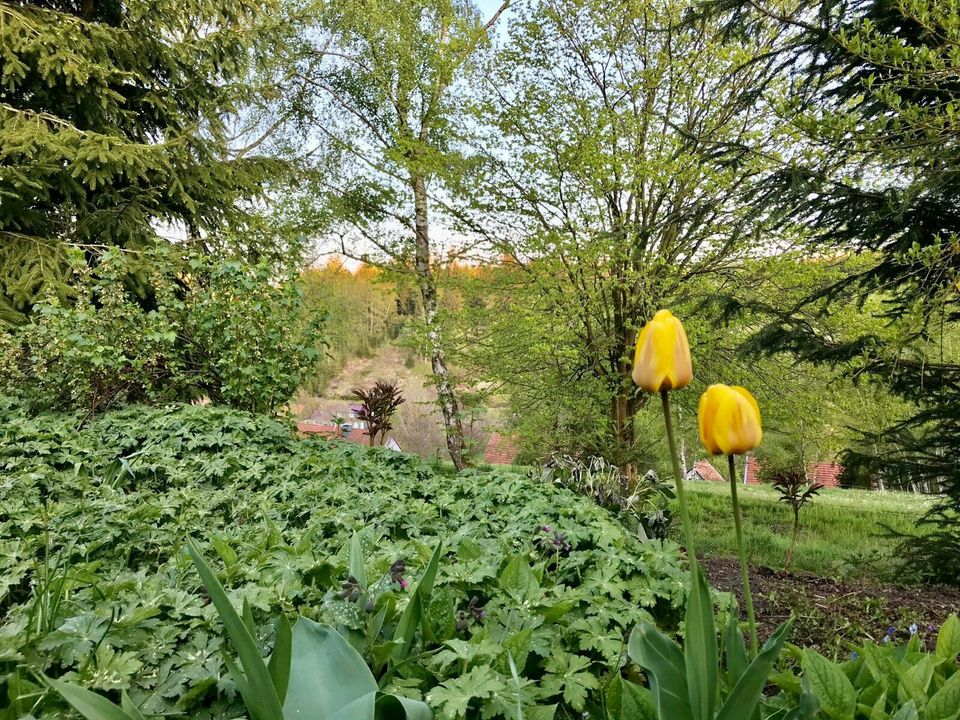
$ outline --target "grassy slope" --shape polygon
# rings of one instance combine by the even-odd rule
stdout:
[[[917,531],[916,522],[933,501],[930,497],[898,492],[875,492],[837,489],[826,490],[801,512],[800,534],[792,569],[808,571],[823,575],[872,576],[890,580],[891,558],[898,543],[889,530],[911,534]],[[740,486],[739,493],[744,519],[744,532],[752,564],[782,568],[789,543],[792,518],[789,507],[778,501],[779,495],[770,487]],[[736,547],[731,515],[728,484],[699,482],[688,484],[692,518],[695,525],[699,552],[705,555],[736,556]]]

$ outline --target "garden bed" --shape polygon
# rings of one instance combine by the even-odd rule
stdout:
[[[751,567],[750,577],[760,635],[765,639],[781,623],[793,614],[796,620],[789,641],[799,645],[815,646],[825,652],[847,653],[849,644],[870,640],[881,641],[888,635],[897,641],[907,640],[912,624],[921,638],[933,640],[940,625],[950,614],[960,612],[960,588],[943,586],[879,584],[853,581],[840,581],[803,572],[789,572],[763,567]],[[711,584],[719,590],[735,593],[743,608],[740,570],[737,559],[709,558],[701,561]]]

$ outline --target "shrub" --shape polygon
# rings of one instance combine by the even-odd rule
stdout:
[[[21,397],[38,409],[83,410],[91,415],[125,403],[184,401],[201,398],[251,411],[272,411],[289,399],[303,374],[318,357],[319,322],[301,320],[300,291],[291,278],[276,278],[270,267],[199,257],[178,257],[168,248],[157,248],[141,253],[106,250],[94,269],[81,259],[75,266],[75,299],[68,305],[53,297],[37,304],[27,325],[11,329],[2,336],[4,391]]]
[[[382,445],[386,434],[393,428],[392,417],[400,405],[406,400],[401,396],[397,381],[391,381],[377,380],[373,386],[368,389],[354,389],[351,394],[361,402],[356,418],[367,423],[369,442],[371,446],[377,443],[377,437]]]
[[[793,520],[791,542],[786,555],[784,566],[785,571],[789,569],[799,536],[800,518],[800,512],[805,505],[812,502],[814,498],[824,486],[819,483],[808,480],[802,469],[793,467],[774,468],[768,472],[767,476],[780,496],[779,501],[785,503],[791,508]]]
[[[619,514],[623,520],[643,537],[665,538],[669,529],[671,517],[667,505],[669,500],[675,497],[672,489],[667,483],[659,481],[653,471],[640,478],[630,478],[618,468],[601,457],[591,456],[580,458],[554,451],[545,459],[538,473],[542,481],[560,484],[594,500],[599,506]]]

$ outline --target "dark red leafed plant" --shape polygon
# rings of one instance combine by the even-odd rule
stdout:
[[[786,556],[784,569],[789,570],[798,539],[801,509],[814,498],[824,486],[816,482],[810,482],[802,470],[794,468],[773,470],[769,475],[773,486],[780,495],[779,501],[790,505],[793,515],[793,525],[791,543]]]
[[[355,416],[366,423],[370,447],[377,442],[378,435],[381,444],[386,433],[392,429],[392,417],[397,409],[405,400],[401,395],[396,381],[390,381],[379,380],[369,389],[354,389],[351,394],[360,401],[360,406]]]

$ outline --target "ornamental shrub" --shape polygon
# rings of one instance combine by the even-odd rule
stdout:
[[[0,334],[3,391],[22,399],[36,410],[82,410],[89,416],[122,404],[204,400],[256,412],[271,412],[287,401],[319,355],[321,318],[304,318],[300,290],[292,276],[277,276],[269,266],[195,256],[178,256],[171,248],[159,247],[140,253],[108,248],[92,268],[84,257],[75,256],[72,301],[50,296],[36,305],[28,323]]]

